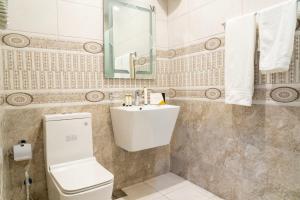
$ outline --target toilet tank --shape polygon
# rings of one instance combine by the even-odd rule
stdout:
[[[45,156],[47,168],[51,165],[63,163],[77,160],[92,157],[93,155],[92,127],[91,118],[91,113],[73,113],[71,114],[63,114],[45,115],[43,120],[44,126],[44,136]]]

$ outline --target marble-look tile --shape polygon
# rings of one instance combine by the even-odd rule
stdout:
[[[226,105],[219,103],[192,101],[172,101],[172,103],[181,106],[181,111],[176,126],[171,146],[171,171],[189,180],[223,198],[230,200],[270,200],[285,199],[292,200],[300,198],[300,171],[299,156],[300,108],[296,107],[257,105],[248,108],[237,106]]]
[[[6,186],[5,190],[10,192],[9,196],[20,194],[12,199],[19,200],[23,199],[23,194],[21,186],[24,180],[24,174],[27,169],[33,181],[32,190],[33,195],[36,199],[47,200],[47,192],[44,156],[43,135],[43,126],[42,119],[43,115],[48,114],[78,112],[88,112],[92,113],[92,119],[94,154],[97,160],[106,168],[113,173],[115,177],[114,182],[115,189],[122,188],[151,178],[169,172],[170,162],[170,150],[169,146],[165,146],[153,149],[146,150],[134,153],[128,153],[115,145],[110,116],[109,105],[87,105],[83,106],[55,107],[16,109],[7,109],[4,114],[3,119],[3,126],[0,130],[4,133],[4,140],[5,164],[8,171],[6,181]],[[23,138],[33,145],[33,159],[30,161],[14,162],[11,157],[9,152],[14,144],[18,143]]]

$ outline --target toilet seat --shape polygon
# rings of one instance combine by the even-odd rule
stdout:
[[[61,164],[59,164],[50,166],[50,173],[55,182],[62,192],[69,195],[83,192],[97,188],[106,185],[113,183],[113,175],[96,161],[95,157],[90,158]]]

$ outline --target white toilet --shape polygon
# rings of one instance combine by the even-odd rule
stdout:
[[[93,142],[92,138],[91,113],[74,113],[72,114],[62,114],[48,115],[44,116],[44,134],[45,154],[48,192],[49,200],[111,200],[113,185],[113,175],[98,163],[93,155]]]

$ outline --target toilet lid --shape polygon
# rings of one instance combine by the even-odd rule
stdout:
[[[50,172],[55,181],[59,186],[64,193],[73,193],[80,192],[96,187],[102,186],[113,182],[113,175],[107,170],[98,163],[94,157],[90,158],[61,164],[50,166]]]

